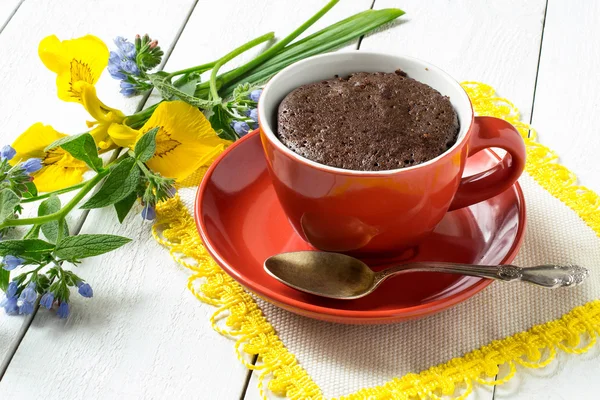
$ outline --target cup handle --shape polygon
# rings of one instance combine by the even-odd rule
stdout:
[[[487,170],[471,176],[462,178],[457,192],[450,206],[449,211],[468,206],[486,200],[503,192],[512,186],[520,176],[524,169],[526,157],[526,150],[524,142],[519,132],[509,123],[501,119],[490,117],[475,117],[473,131],[468,144],[468,157],[486,148],[494,147],[503,149],[508,152],[501,161],[493,167]]]

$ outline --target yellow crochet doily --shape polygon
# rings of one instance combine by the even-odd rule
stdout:
[[[286,348],[252,297],[235,281],[220,268],[205,250],[198,233],[193,218],[179,198],[175,197],[157,207],[158,218],[153,228],[153,235],[157,241],[168,248],[173,259],[193,272],[188,281],[188,288],[199,300],[217,307],[210,322],[217,332],[236,339],[235,349],[239,359],[247,368],[261,371],[259,385],[261,395],[265,397],[263,382],[268,378],[268,389],[273,393],[293,399],[324,399],[321,390]],[[558,349],[570,353],[584,353],[596,344],[600,331],[600,300],[595,300],[573,310],[558,320],[535,326],[529,330],[489,344],[460,357],[418,373],[411,373],[380,386],[362,389],[341,399],[438,399],[440,394],[451,397],[458,388],[462,394],[457,399],[467,398],[474,384],[497,385],[507,382],[514,376],[517,364],[530,368],[541,368],[552,362]],[[600,236],[600,196],[585,187],[577,185],[576,175],[558,163],[556,153],[535,141],[536,134],[532,127],[520,121],[519,110],[507,99],[497,97],[492,87],[478,82],[463,82],[463,86],[471,99],[476,113],[505,119],[516,127],[524,138],[527,148],[527,160],[526,171],[545,189],[572,209]],[[509,373],[501,379],[494,380],[503,364],[509,366]],[[259,355],[260,365],[249,364],[247,355]],[[582,346],[581,339],[585,338],[589,341]]]

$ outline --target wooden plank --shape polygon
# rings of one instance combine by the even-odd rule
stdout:
[[[515,102],[528,121],[532,103],[545,4],[545,0],[521,2],[515,0],[499,2],[482,2],[475,0],[462,0],[450,2],[442,0],[424,2],[417,0],[406,0],[400,3],[392,0],[376,0],[373,8],[401,7],[407,14],[390,29],[364,37],[359,50],[405,54],[426,60],[445,70],[458,80],[479,80],[493,85],[504,96]],[[493,399],[493,388],[477,386],[469,399]],[[258,374],[253,373],[245,399],[256,400],[260,398],[257,390]],[[328,396],[339,396],[346,393],[324,393]]]
[[[85,262],[80,271],[94,287],[95,299],[88,300],[73,294],[71,316],[66,322],[41,309],[20,345],[0,385],[0,398],[74,398],[84,396],[94,398],[141,398],[156,397],[163,393],[192,397],[204,392],[218,398],[234,398],[240,394],[246,374],[232,351],[232,342],[214,332],[208,322],[212,308],[201,305],[186,289],[187,276],[149,236],[149,227],[134,215],[122,226],[108,213],[97,213],[87,226],[86,232],[113,233],[131,237],[136,241],[119,252]],[[149,33],[159,39],[163,48],[168,49],[174,42],[181,24],[185,22],[194,0],[165,0],[124,2],[116,0],[83,3],[75,0],[54,3],[26,1],[0,37],[0,46],[6,55],[0,62],[3,73],[0,106],[6,114],[14,117],[0,121],[2,140],[8,142],[33,122],[39,120],[52,124],[59,130],[75,133],[85,130],[86,113],[76,104],[60,103],[55,96],[54,78],[37,59],[37,43],[43,36],[54,33],[63,38],[76,37],[91,32],[108,42],[117,35],[132,37],[135,33]],[[118,83],[106,75],[98,85],[99,96],[108,104],[131,114],[137,107],[141,98],[126,99],[118,94]],[[22,321],[19,319],[2,317],[2,339],[12,336],[4,326],[4,321]]]
[[[210,393],[211,398],[233,398],[240,395],[246,371],[235,358],[232,342],[217,335],[208,327],[208,318],[213,309],[200,304],[185,289],[186,273],[177,269],[170,260],[167,253],[149,239],[147,229],[141,231],[137,219],[128,221],[129,225],[120,228],[110,212],[92,212],[84,227],[84,232],[108,232],[136,238],[136,243],[116,253],[84,263],[86,277],[95,285],[96,297],[84,305],[82,299],[74,304],[73,314],[66,325],[75,325],[66,332],[63,323],[44,311],[39,313],[14,358],[0,388],[10,388],[10,394],[29,393],[31,380],[47,377],[48,385],[38,385],[35,393],[49,393],[49,397],[63,396],[68,384],[53,383],[53,366],[62,365],[64,374],[86,382],[84,387],[73,388],[87,394],[144,397],[153,391],[174,393],[196,397],[198,392]],[[283,35],[308,18],[322,5],[321,1],[313,0],[307,4],[275,4],[265,1],[250,8],[240,1],[223,4],[204,2],[198,5],[167,66],[169,70],[201,63],[214,58],[255,36],[272,29]],[[370,0],[365,0],[348,8],[332,11],[319,27],[370,6]],[[100,373],[90,380],[84,371],[91,362]],[[49,344],[46,336],[48,331],[61,331]],[[100,93],[114,97],[115,86]],[[31,371],[30,361],[44,359]],[[94,336],[89,332],[102,328],[102,335]],[[228,24],[222,16],[241,22]],[[160,8],[155,5],[151,7],[158,16]],[[117,313],[109,311],[119,307],[123,309]],[[147,28],[155,37],[163,38]],[[107,265],[121,267],[107,269]],[[86,330],[86,323],[94,328]],[[207,15],[219,16],[211,19]]]
[[[565,165],[579,177],[580,183],[600,193],[600,165],[598,159],[600,152],[600,137],[596,120],[597,111],[600,107],[600,98],[597,89],[600,85],[600,78],[596,70],[600,62],[600,25],[600,4],[596,2],[557,0],[550,0],[548,5],[534,106],[532,122],[539,132],[539,141],[556,151],[560,157],[561,163]],[[596,345],[588,354],[582,355],[559,354],[556,361],[543,370],[528,370],[521,367],[516,377],[506,384],[497,388],[495,399],[596,399],[600,390],[600,383],[597,378],[600,373],[600,351]]]

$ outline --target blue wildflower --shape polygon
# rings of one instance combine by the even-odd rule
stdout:
[[[9,297],[15,297],[18,289],[18,286],[16,282],[15,281],[11,281],[8,286],[6,292],[6,296]]]
[[[41,305],[46,308],[49,309],[51,309],[53,305],[54,300],[54,296],[51,292],[47,292],[41,297],[40,304]]]
[[[236,121],[231,124],[231,125],[235,132],[241,137],[245,136],[249,131],[250,129],[249,125],[245,122],[241,121]]]
[[[59,318],[67,318],[69,314],[69,306],[67,302],[62,301],[59,306],[56,312]]]
[[[260,96],[263,90],[261,89],[255,89],[257,90],[253,90],[250,94],[250,99],[255,102],[258,102]]]
[[[9,315],[17,315],[19,312],[19,308],[17,302],[17,298],[13,296],[8,298],[8,296],[4,298],[0,304],[5,310],[5,312]]]
[[[11,160],[16,154],[16,150],[12,147],[10,145],[6,145],[0,149],[0,159],[3,160]]]
[[[41,160],[38,158],[31,158],[20,164],[22,169],[29,174],[39,171],[43,166]]]
[[[93,291],[91,287],[88,283],[86,283],[79,281],[78,283],[77,281],[78,290],[79,294],[84,297],[89,298],[93,297]]]
[[[121,63],[121,69],[127,73],[132,74],[137,76],[140,72],[137,65],[134,60],[127,59]]]
[[[109,64],[114,64],[116,65],[120,64],[122,58],[120,54],[114,51],[110,51],[109,56]]]
[[[258,121],[258,114],[257,109],[253,108],[255,109],[250,109],[246,112],[246,116],[247,116],[253,120],[256,124]]]
[[[114,39],[114,42],[123,58],[128,58],[135,59],[136,53],[135,45],[127,40],[127,39],[119,36]]]
[[[25,261],[24,259],[10,255],[6,255],[3,260],[2,262],[2,266],[4,270],[10,271],[23,264]]]
[[[150,204],[146,204],[143,209],[141,213],[142,218],[148,220],[154,220],[156,217],[156,213],[155,208],[154,206]]]
[[[28,315],[32,313],[33,313],[34,308],[34,304],[31,302],[22,302],[22,303],[19,307],[19,314]]]
[[[115,79],[119,80],[123,80],[127,77],[121,67],[120,61],[119,59],[118,63],[112,63],[110,60],[107,68],[111,76]]]
[[[19,300],[20,300],[27,303],[34,303],[37,298],[37,293],[35,290],[35,285],[34,283],[30,283],[21,293]]]
[[[136,94],[137,92],[135,85],[131,83],[124,81],[120,84],[121,89],[120,92],[121,93],[126,96],[132,96]]]

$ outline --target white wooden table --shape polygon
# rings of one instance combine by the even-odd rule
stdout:
[[[119,234],[133,238],[136,243],[111,254],[86,261],[81,268],[96,293],[91,301],[75,296],[67,323],[42,310],[29,318],[9,317],[0,312],[0,359],[6,369],[1,371],[0,394],[1,399],[150,398],[257,399],[256,379],[236,359],[231,341],[215,333],[207,322],[213,308],[197,301],[186,289],[187,273],[179,268],[138,223],[119,225],[110,210],[99,210],[81,216],[81,232]],[[589,0],[429,0],[344,0],[317,24],[316,29],[366,8],[400,7],[408,12],[401,22],[385,32],[363,38],[359,49],[409,54],[435,63],[459,80],[479,80],[490,84],[522,110],[524,120],[531,123],[539,130],[540,142],[559,152],[563,163],[578,175],[582,183],[600,192],[600,133],[597,120],[600,107],[600,2]],[[78,104],[57,101],[53,75],[47,71],[37,57],[38,40],[52,33],[63,39],[93,33],[108,42],[117,35],[129,37],[146,32],[158,40],[168,56],[165,69],[174,70],[211,60],[251,38],[272,30],[281,37],[312,15],[323,4],[323,0],[240,0],[220,1],[198,0],[106,0],[100,1],[0,0],[0,144],[9,143],[33,122],[42,121],[63,132],[76,133],[84,130],[85,112]],[[597,349],[583,356],[562,356],[544,371],[521,371],[513,381],[492,391],[476,391],[472,399],[597,399],[600,395],[600,360]],[[105,75],[97,87],[104,102],[130,113],[143,106],[145,98],[125,99],[118,94],[117,82]]]

